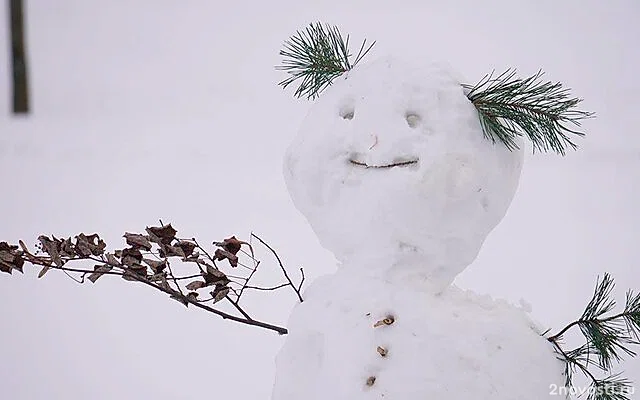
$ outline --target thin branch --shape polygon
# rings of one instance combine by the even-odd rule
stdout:
[[[183,297],[184,295],[184,294],[171,268],[169,260],[166,260],[167,269],[169,270],[169,276],[174,282],[178,290]]]
[[[66,271],[63,271],[67,277],[68,277],[75,282],[80,284],[84,283],[84,278],[85,274],[83,274],[81,279],[78,279],[76,278]]]
[[[235,301],[232,299],[227,295],[226,297],[225,295],[225,299],[229,301],[245,318],[249,320],[253,320],[240,306],[237,301]]]
[[[199,308],[219,316],[224,319],[228,319],[240,323],[260,327],[277,332],[282,335],[289,333],[286,328],[281,327],[255,320],[251,319],[237,317],[215,309],[200,303],[186,296],[183,296],[183,300]],[[171,291],[160,286],[141,277],[138,281],[154,288],[162,291],[170,295],[176,295],[176,293],[171,293]]]
[[[301,280],[297,289],[298,292],[300,292],[303,284],[305,280],[305,276],[303,268],[301,266],[300,270],[301,274]]]
[[[251,232],[251,236],[255,237],[258,240],[266,247],[270,250],[275,257],[288,283],[292,288],[298,297],[301,303],[303,301],[299,288],[294,285],[285,269],[279,256],[275,250],[258,236]]]
[[[186,306],[190,304],[226,319],[245,324],[264,328],[283,334],[287,333],[286,328],[255,320],[239,303],[239,299],[247,288],[260,286],[250,284],[261,262],[255,258],[253,246],[232,236],[221,243],[214,242],[221,250],[214,255],[198,243],[196,239],[188,240],[177,238],[175,229],[170,224],[157,227],[146,227],[146,234],[125,233],[127,247],[106,253],[106,243],[96,234],[87,235],[83,233],[66,239],[42,235],[38,236],[37,255],[33,254],[22,241],[16,246],[0,241],[0,272],[10,273],[14,270],[22,272],[24,263],[43,267],[37,277],[42,278],[49,270],[59,270],[76,282],[83,283],[86,276],[94,284],[102,275],[116,275],[128,281],[140,282],[163,292]],[[176,275],[176,267],[170,263],[172,258],[178,258],[185,263],[196,263],[201,274]],[[228,275],[217,267],[216,260],[228,259],[230,267],[240,266],[249,270],[248,275],[240,276]],[[226,298],[240,315],[232,314],[217,310],[202,303],[211,301],[215,303]],[[71,261],[95,262],[92,268],[79,268],[66,266]],[[210,298],[198,301],[199,289],[213,288]],[[239,260],[236,253],[248,256],[253,266]],[[243,245],[249,245],[250,253],[242,249]],[[241,289],[234,289],[231,284],[240,285]],[[281,267],[282,263],[276,255]],[[267,246],[275,254],[274,250]]]
[[[249,317],[247,313],[238,306],[229,298],[230,302],[243,314],[244,318],[240,318],[223,312],[201,304],[196,300],[194,300],[187,296],[172,291],[154,283],[142,276],[134,274],[130,274],[129,277],[134,278],[138,281],[172,296],[179,295],[181,299],[197,307],[217,315],[224,319],[228,319],[237,322],[249,325],[260,327],[278,332],[280,334],[287,334],[288,332],[286,328],[284,328],[255,320]],[[58,270],[66,272],[72,272],[85,274],[94,272],[93,270],[51,265],[50,268],[54,270]],[[123,276],[126,272],[112,271],[100,272],[105,275],[112,275]]]
[[[244,284],[241,288],[236,300],[238,303],[240,299],[240,298],[244,292],[244,289],[248,287],[247,286],[249,282],[256,272],[259,265],[259,261],[258,261],[250,274],[246,279]]]
[[[248,286],[244,286],[243,289],[249,289],[265,291],[271,291],[276,290],[281,288],[290,286],[290,284],[288,283],[284,283],[273,287],[264,287]]]

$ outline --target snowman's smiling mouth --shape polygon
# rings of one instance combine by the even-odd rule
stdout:
[[[367,169],[388,169],[398,167],[398,168],[407,167],[413,166],[418,164],[418,159],[407,159],[395,161],[391,163],[385,164],[377,164],[371,165],[364,162],[352,159],[349,159],[349,163],[356,166]]]

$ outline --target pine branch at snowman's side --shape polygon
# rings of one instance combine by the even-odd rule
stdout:
[[[629,290],[626,294],[626,299],[624,313],[624,319],[627,329],[630,334],[635,340],[636,342],[640,342],[640,293],[634,294],[633,290]]]
[[[622,312],[610,316],[616,305],[615,301],[610,297],[615,285],[613,280],[609,274],[605,274],[602,281],[598,280],[594,293],[580,318],[570,323],[556,334],[547,338],[553,344],[560,357],[566,364],[565,373],[567,386],[571,386],[573,374],[578,370],[591,380],[591,385],[588,400],[603,400],[612,399],[627,400],[632,390],[630,381],[612,372],[614,362],[619,363],[623,360],[624,355],[635,357],[636,353],[629,346],[640,345],[639,337],[640,327],[640,294],[636,295],[631,291],[627,292],[625,308]],[[585,344],[571,351],[565,351],[562,347],[561,342],[564,334],[574,327],[578,328],[586,340]],[[590,370],[591,366],[609,374],[606,378],[599,379]]]
[[[631,400],[627,395],[633,393],[633,389],[632,382],[619,374],[610,374],[603,378],[596,377],[589,369],[590,365],[600,369],[599,364],[591,357],[594,351],[589,344],[585,344],[573,350],[569,351],[563,350],[559,342],[553,342],[556,352],[560,355],[560,359],[565,362],[565,385],[567,392],[567,397],[571,394],[577,394],[579,398],[584,394],[588,395],[587,400]],[[589,387],[578,391],[572,390],[573,386],[573,376],[578,370],[591,381]]]
[[[570,97],[569,89],[563,88],[561,84],[541,81],[542,71],[524,79],[514,77],[517,71],[509,69],[495,78],[492,72],[475,85],[462,85],[468,91],[467,96],[477,109],[484,135],[495,143],[497,139],[511,150],[518,149],[516,138],[526,135],[533,144],[533,150],[546,151],[552,150],[564,156],[567,146],[576,149],[577,145],[572,141],[572,136],[584,136],[584,133],[571,129],[570,126],[579,127],[582,120],[594,116],[594,113],[574,109],[583,100]]]
[[[299,31],[285,42],[283,50],[279,53],[283,58],[282,64],[275,69],[285,71],[290,76],[279,83],[284,89],[296,81],[302,80],[294,94],[298,98],[304,96],[311,100],[316,97],[331,84],[334,79],[356,66],[375,44],[375,41],[366,47],[366,38],[362,43],[354,61],[351,60],[352,55],[349,50],[349,36],[343,37],[337,26],[323,25],[321,22],[311,23],[304,31]]]
[[[623,377],[619,374],[615,374],[603,379],[598,379],[592,382],[591,386],[589,387],[587,400],[631,400],[628,394],[634,393],[632,382],[626,378]]]

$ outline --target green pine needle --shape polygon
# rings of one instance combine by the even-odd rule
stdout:
[[[629,347],[640,345],[639,335],[640,329],[640,296],[631,291],[627,292],[625,308],[621,313],[606,315],[614,309],[616,304],[611,295],[615,285],[613,279],[609,274],[605,274],[602,280],[598,279],[593,296],[579,319],[569,324],[558,333],[546,339],[553,344],[559,356],[565,363],[565,371],[566,385],[570,386],[574,372],[579,370],[592,381],[591,393],[588,398],[592,400],[627,400],[631,382],[617,375],[612,375],[604,379],[599,379],[590,371],[590,367],[594,367],[604,372],[611,373],[615,362],[622,362],[624,354],[635,358],[636,352]],[[577,326],[587,342],[576,349],[569,351],[562,350],[561,342],[564,334],[570,329]]]
[[[286,71],[290,76],[278,84],[284,88],[297,81],[302,80],[294,95],[298,98],[304,96],[311,100],[329,86],[335,78],[355,67],[374,45],[375,41],[365,48],[367,39],[364,40],[354,61],[351,61],[351,54],[349,50],[349,35],[345,40],[337,27],[328,25],[324,26],[319,22],[310,24],[304,31],[299,31],[287,41],[279,54],[284,57],[281,65],[275,69]]]
[[[640,293],[634,295],[633,291],[629,290],[626,295],[626,303],[624,312],[625,316],[625,323],[628,330],[630,334],[636,342],[640,342]]]
[[[629,394],[633,394],[634,390],[631,381],[620,376],[620,374],[615,374],[603,379],[600,379],[593,381],[589,389],[587,400],[630,400]]]
[[[612,310],[616,305],[615,300],[610,299],[611,293],[615,286],[613,278],[606,272],[601,282],[598,280],[593,296],[582,315],[581,320],[588,320],[597,318]]]
[[[509,69],[494,79],[492,74],[486,76],[474,86],[463,85],[469,92],[467,96],[477,109],[485,137],[495,143],[497,139],[511,150],[518,149],[516,138],[525,135],[532,141],[534,150],[547,151],[552,150],[564,156],[566,147],[577,148],[570,135],[583,136],[585,134],[569,128],[570,125],[579,126],[581,120],[592,117],[594,113],[574,109],[583,100],[569,97],[569,91],[559,83],[541,82],[542,70],[526,79],[515,78],[516,71]]]

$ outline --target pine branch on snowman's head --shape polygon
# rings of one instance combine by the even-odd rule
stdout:
[[[553,151],[564,156],[567,148],[578,149],[573,137],[581,137],[585,134],[577,130],[582,120],[593,117],[594,113],[575,109],[582,99],[571,97],[569,91],[560,84],[541,80],[543,75],[541,71],[524,79],[516,77],[516,70],[509,69],[495,78],[493,72],[474,85],[461,83],[468,98],[477,110],[484,137],[494,143],[499,142],[511,150],[519,149],[517,142],[520,137],[526,136],[532,143],[534,151]],[[340,76],[353,69],[374,46],[375,42],[368,45],[364,39],[354,60],[349,49],[349,35],[344,38],[337,27],[316,22],[311,24],[303,31],[299,31],[285,42],[280,54],[283,58],[282,64],[276,68],[287,72],[289,76],[278,84],[285,88],[300,80],[299,85],[294,94],[297,98],[305,96],[309,99],[314,99]]]

